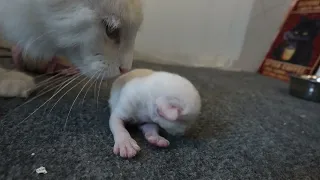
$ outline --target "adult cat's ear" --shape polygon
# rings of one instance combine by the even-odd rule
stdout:
[[[171,102],[170,103],[170,98],[164,97],[160,97],[156,99],[156,106],[158,115],[161,116],[161,117],[171,121],[176,121],[179,117],[181,114],[181,108],[176,105],[172,105],[174,104]]]

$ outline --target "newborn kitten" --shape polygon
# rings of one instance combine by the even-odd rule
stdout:
[[[183,135],[185,132],[197,118],[201,108],[201,101],[200,96],[197,90],[187,79],[172,73],[160,71],[155,71],[147,69],[135,69],[117,78],[112,85],[109,103],[111,111],[111,116],[109,122],[110,128],[115,142],[113,150],[115,154],[129,158],[134,157],[140,149],[135,140],[130,135],[124,125],[126,123],[137,124],[148,142],[160,147],[165,147],[169,145],[169,141],[159,135],[159,127],[163,128],[164,130],[173,135]]]

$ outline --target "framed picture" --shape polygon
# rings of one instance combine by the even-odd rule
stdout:
[[[290,73],[299,74],[315,74],[318,69],[320,60],[320,2],[317,0],[296,0],[293,4],[282,26],[270,48],[263,62],[260,67],[259,72],[264,75],[273,77],[288,82]]]

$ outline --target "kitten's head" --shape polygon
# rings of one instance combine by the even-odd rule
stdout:
[[[201,109],[201,100],[200,96],[198,92],[191,82],[184,78],[178,75],[170,73],[164,72],[157,72],[149,77],[151,83],[147,85],[150,89],[152,99],[153,108],[149,111],[152,113],[152,120],[169,133],[175,135],[183,135],[191,126],[197,119]]]
[[[142,6],[140,0],[74,0],[72,1],[61,1],[64,9],[58,11],[62,19],[55,23],[62,25],[63,27],[65,22],[67,25],[65,31],[67,33],[60,38],[68,36],[69,40],[60,39],[61,45],[71,47],[65,53],[68,59],[79,68],[82,73],[92,76],[98,74],[96,73],[104,69],[104,77],[108,78],[119,75],[121,71],[126,71],[130,70],[132,66],[134,46],[137,33],[141,25],[143,19]],[[62,18],[70,18],[68,22]],[[72,29],[72,26],[77,27]]]

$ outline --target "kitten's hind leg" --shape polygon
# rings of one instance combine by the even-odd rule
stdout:
[[[170,144],[168,140],[163,137],[159,135],[159,126],[157,124],[151,123],[146,123],[148,124],[144,124],[139,127],[142,132],[143,132],[144,136],[149,143],[159,147],[166,147]]]

